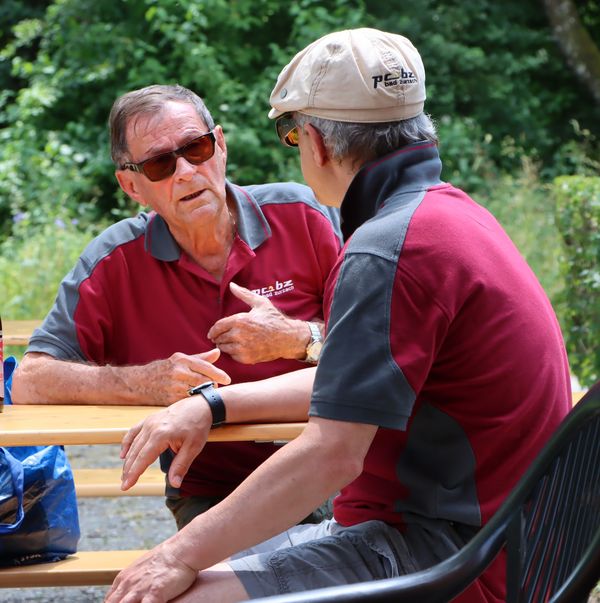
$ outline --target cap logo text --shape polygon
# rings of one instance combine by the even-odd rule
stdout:
[[[408,84],[417,84],[417,79],[412,71],[407,71],[402,68],[400,74],[394,73],[387,73],[385,74],[372,76],[374,84],[374,89],[377,89],[378,85],[382,84],[386,87],[395,86],[399,84],[405,85]]]

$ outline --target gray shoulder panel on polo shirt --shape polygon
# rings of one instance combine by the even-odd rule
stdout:
[[[74,317],[79,298],[79,289],[82,283],[90,277],[98,263],[113,253],[116,248],[145,234],[150,218],[149,214],[141,213],[136,217],[123,220],[109,227],[88,245],[71,271],[61,282],[54,305],[40,327],[34,330],[26,352],[41,352],[63,360],[87,361],[78,342]]]
[[[386,200],[385,206],[372,218],[355,231],[346,250],[335,287],[325,343],[317,369],[310,414],[331,419],[372,424],[394,429],[405,429],[416,397],[414,392],[393,357],[390,345],[390,319],[393,288],[398,264],[410,220],[425,195],[424,191],[399,193]]]
[[[145,250],[158,260],[169,262],[179,260],[181,253],[181,249],[171,233],[165,220],[156,213],[153,217],[149,217],[149,223],[146,230],[145,243]]]

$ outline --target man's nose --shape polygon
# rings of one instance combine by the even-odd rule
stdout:
[[[197,166],[193,164],[186,160],[184,156],[177,157],[175,174],[176,178],[184,180],[188,180],[195,174]]]

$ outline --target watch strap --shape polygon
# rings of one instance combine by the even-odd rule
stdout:
[[[311,334],[311,340],[309,344],[310,346],[310,343],[314,343],[322,340],[322,338],[320,330],[317,324],[313,322],[308,322],[308,324]]]
[[[316,323],[308,321],[308,325],[310,330],[310,340],[307,346],[304,361],[311,364],[316,364],[320,355],[321,347],[323,340],[319,327]]]
[[[217,427],[226,421],[226,410],[224,402],[219,392],[214,386],[214,382],[208,382],[192,388],[188,392],[190,396],[200,394],[205,398],[210,408],[212,415],[212,427]]]

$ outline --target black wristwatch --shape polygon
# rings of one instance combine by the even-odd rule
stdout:
[[[191,388],[188,392],[189,396],[200,394],[205,398],[212,412],[212,427],[217,427],[226,421],[226,410],[223,399],[218,391],[214,386],[214,382],[208,382]]]

